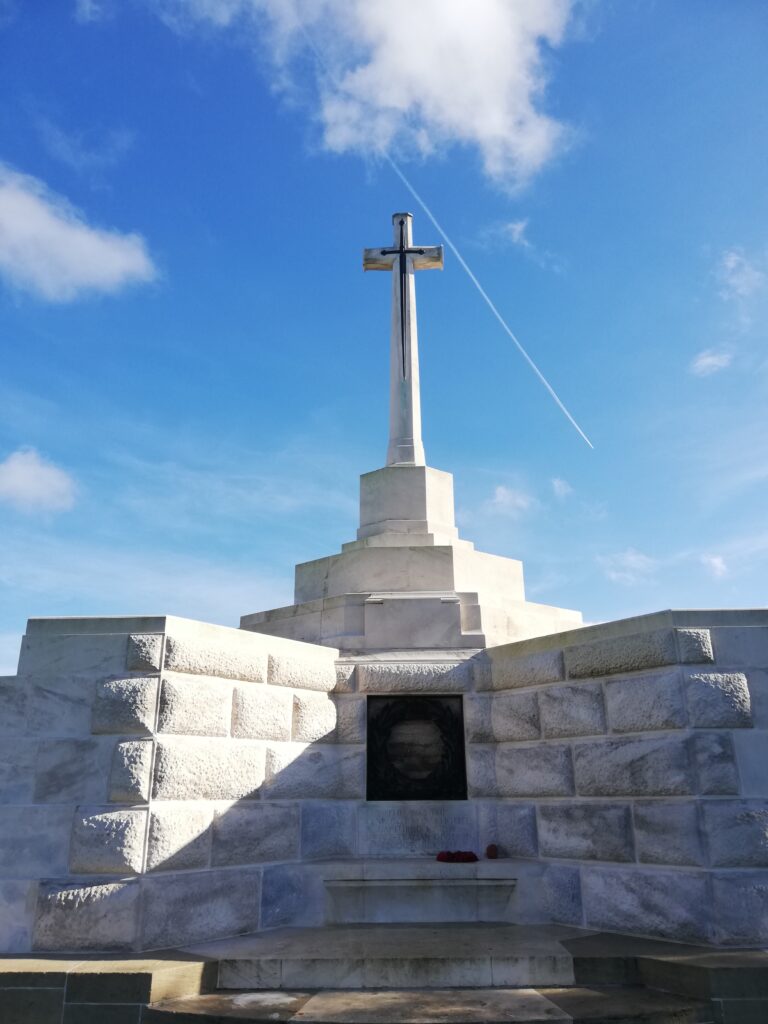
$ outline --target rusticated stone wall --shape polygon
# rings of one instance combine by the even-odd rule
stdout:
[[[335,650],[182,619],[32,620],[24,641],[18,676],[0,681],[0,951],[154,948],[288,924],[325,923],[324,882],[354,862],[432,857],[441,848],[482,850],[496,842],[519,878],[509,912],[514,921],[550,920],[608,930],[722,944],[764,944],[768,939],[768,618],[767,612],[674,612],[592,627],[499,647],[474,656],[338,659]],[[365,802],[365,697],[396,693],[463,693],[470,799],[456,802]]]

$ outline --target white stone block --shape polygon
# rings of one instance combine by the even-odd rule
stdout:
[[[614,732],[626,733],[685,728],[686,722],[686,713],[681,690],[679,671],[609,681],[604,685],[609,725]]]
[[[588,796],[651,795],[666,796],[683,795],[693,792],[693,783],[686,745],[683,739],[624,739],[584,742],[574,745],[574,767],[577,793]]]
[[[287,864],[263,868],[261,922],[261,928],[271,928],[283,926],[315,926],[325,923],[325,900],[322,876],[311,866]],[[288,974],[289,969],[298,967],[305,961],[297,960],[289,962],[286,958],[283,962],[283,984],[292,986],[297,977]]]
[[[675,631],[666,629],[615,637],[572,646],[565,649],[565,665],[569,678],[576,678],[602,676],[631,672],[678,663],[678,654]]]
[[[356,663],[337,663],[335,668],[336,674],[336,680],[335,693],[345,693],[354,692],[357,688]]]
[[[768,867],[768,800],[735,801],[718,800],[704,802],[702,806],[703,826],[708,845],[711,865],[718,867]]]
[[[163,800],[253,800],[259,798],[265,770],[265,744],[256,741],[182,737],[168,737],[158,741],[153,780],[153,798]]]
[[[299,804],[271,804],[258,802],[247,806],[235,806],[215,812],[213,826],[212,865],[219,867],[242,864],[251,864],[273,861],[297,860],[299,852]]]
[[[535,807],[531,804],[505,802],[505,801],[483,801],[478,808],[478,822],[479,848],[477,852],[480,856],[491,843],[497,845],[501,857],[532,858],[537,856],[538,850]]]
[[[114,950],[131,949],[135,939],[139,884],[137,880],[100,884],[50,882],[40,884],[34,936],[34,948],[41,951]]]
[[[505,647],[488,652],[491,660],[491,674],[493,690],[502,690],[546,684],[559,681],[564,679],[563,651],[559,649],[537,652],[525,655],[516,655],[513,648]]]
[[[541,804],[538,809],[538,833],[541,856],[568,859],[612,861],[630,861],[634,859],[630,810],[628,805],[620,805],[589,803],[552,804]]]
[[[705,873],[589,867],[582,870],[582,892],[587,926],[594,929],[654,936],[681,942],[708,942],[710,935],[710,901]]]
[[[740,792],[745,796],[764,797],[768,791],[768,732],[762,730],[753,732],[741,731],[733,734],[733,745],[735,749],[741,784]],[[720,788],[702,789],[702,792],[735,793],[739,792],[735,769],[730,737],[721,733],[720,743],[725,747],[718,762],[720,770],[716,781],[720,782]],[[715,734],[705,734],[696,738],[699,743]],[[731,758],[730,762],[726,761],[729,754]]]
[[[684,866],[696,866],[705,864],[697,805],[692,802],[654,800],[635,802],[633,809],[635,843],[638,860],[642,863],[650,863]]]
[[[267,670],[267,648],[263,638],[251,633],[234,630],[222,630],[220,635],[209,636],[208,632],[198,637],[190,635],[166,637],[165,668],[170,671],[259,682],[266,682]]]
[[[698,781],[698,792],[704,795],[730,795],[739,793],[739,777],[731,734],[725,733],[705,732],[691,737],[689,744],[692,760]],[[745,773],[743,764],[739,755],[739,765],[743,794],[762,796],[766,791],[765,766],[766,761],[761,757],[759,761],[759,785],[753,792],[745,787]],[[734,734],[739,743],[746,739],[756,738],[756,734],[743,732]],[[768,743],[763,751],[768,757]]]
[[[286,743],[282,744],[267,744],[266,764],[267,780],[265,791],[272,798],[324,798],[347,799],[363,798],[365,771],[363,751],[357,747]]]
[[[494,740],[491,716],[491,696],[487,694],[470,694],[465,695],[463,702],[464,722],[466,739],[468,743],[488,743]]]
[[[751,726],[751,700],[746,678],[743,673],[709,673],[689,673],[685,681],[685,691],[691,725],[695,727],[706,728],[743,728]]]
[[[471,669],[468,662],[408,662],[402,663],[380,662],[371,662],[358,664],[358,686],[361,691],[377,693],[404,692],[461,692],[469,688]]]
[[[0,882],[0,954],[13,955],[25,953],[30,949],[37,894],[37,881],[7,880]]]
[[[213,807],[205,803],[171,803],[154,802],[151,809],[147,850],[147,871],[165,871],[207,867],[210,861],[211,831]]]
[[[441,801],[419,802],[382,802],[363,803],[359,812],[360,831],[359,835],[360,857],[399,857],[434,856],[442,850],[478,850],[477,809],[475,803]]]
[[[91,731],[96,734],[121,734],[150,735],[154,729],[157,705],[158,679],[149,677],[140,677],[105,681],[97,685],[95,698],[92,709]]]
[[[715,872],[712,877],[712,897],[713,941],[719,944],[741,946],[765,946],[768,942],[768,889],[765,871],[731,871]]]
[[[745,626],[743,627],[725,627],[712,630],[712,639],[718,665],[730,668],[752,668],[768,665],[768,626]]]
[[[72,815],[71,807],[56,805],[37,806],[12,806],[0,807],[0,878],[36,878],[67,873],[67,854]]]
[[[142,879],[142,914],[141,937],[142,947],[148,949],[163,949],[257,930],[259,926],[259,913],[261,874],[260,868],[249,868],[185,872],[173,875],[149,876]]]
[[[269,653],[268,681],[271,685],[310,690],[331,691],[335,689],[337,680],[335,662],[331,659],[319,656],[305,657]]]
[[[676,637],[679,653],[679,659],[682,664],[693,664],[714,662],[714,658],[710,632],[708,629],[682,628],[675,630]]]
[[[27,731],[31,736],[86,738],[91,735],[91,710],[94,700],[96,681],[91,677],[62,675],[58,676],[39,676],[35,679],[25,680],[28,690]]]
[[[162,665],[163,634],[133,634],[128,636],[126,662],[127,671],[160,672]]]
[[[498,746],[496,754],[496,777],[499,796],[562,796],[573,794],[573,772],[570,747],[564,745],[540,744],[533,746]]]
[[[337,710],[335,702],[328,694],[308,691],[294,693],[293,698],[292,739],[298,742],[320,742],[333,743],[336,738]]]
[[[27,682],[14,677],[0,677],[0,737],[11,736],[18,737],[23,735],[26,731],[27,698],[29,689]]]
[[[538,695],[542,733],[545,737],[560,738],[600,734],[606,732],[606,723],[602,690],[599,684],[582,683],[573,685],[553,686],[540,691]]]
[[[334,858],[349,858],[357,856],[357,817],[358,805],[351,801],[304,801],[301,806],[301,857],[305,860],[318,860]]]
[[[491,704],[491,718],[493,739],[499,742],[536,739],[540,737],[539,708],[536,694],[532,692],[525,693],[507,693],[494,695]]]
[[[290,740],[291,734],[293,699],[291,692],[268,686],[251,684],[234,687],[232,732],[233,736],[246,738],[279,740],[284,741]]]
[[[70,846],[70,871],[74,874],[135,874],[141,872],[143,864],[143,853],[148,811],[140,809],[79,808],[75,815]]]
[[[18,676],[43,676],[52,679],[73,675],[98,679],[113,676],[118,677],[124,675],[127,643],[127,636],[123,634],[81,634],[27,635],[22,640]]]
[[[0,741],[0,804],[27,804],[32,802],[35,785],[35,767],[37,751],[37,740],[23,736],[19,738],[5,737]]]
[[[335,697],[337,714],[336,735],[338,742],[344,744],[353,744],[357,745],[366,743],[366,697],[352,696]]]
[[[216,737],[229,735],[232,713],[232,684],[218,679],[192,678],[188,676],[167,676],[162,679],[158,720],[158,731],[167,733]]]
[[[106,786],[111,755],[112,742],[110,738],[102,737],[88,740],[66,739],[44,739],[39,742],[37,760],[34,798],[37,803],[106,803]]]
[[[496,753],[494,745],[470,744],[466,747],[466,767],[468,795],[472,797],[493,797],[498,796],[498,788],[496,780]]]
[[[109,801],[115,803],[143,803],[148,801],[152,768],[153,740],[132,740],[118,743],[114,749],[109,776]]]

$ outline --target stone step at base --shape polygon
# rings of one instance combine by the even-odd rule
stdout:
[[[339,925],[320,928],[288,928],[266,933],[210,943],[195,948],[194,953],[219,961],[218,988],[247,990],[367,990],[383,988],[405,988],[420,989],[567,986],[574,984],[574,957],[561,943],[581,931],[560,926],[521,927],[505,925],[452,924],[432,925]]]
[[[285,991],[221,993],[173,1000],[145,1009],[141,1024],[225,1024],[232,1021],[266,1024],[278,1021],[293,1024],[461,1024],[626,1024],[715,1024],[710,1004],[639,988],[572,988],[418,990],[290,992]]]

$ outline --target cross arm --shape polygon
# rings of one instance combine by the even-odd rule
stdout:
[[[444,263],[444,253],[442,244],[437,246],[425,247],[419,250],[411,256],[413,267],[416,270],[429,269],[443,269]]]
[[[363,267],[364,271],[373,270],[391,270],[396,257],[391,254],[382,254],[382,250],[378,248],[368,248],[363,250]]]

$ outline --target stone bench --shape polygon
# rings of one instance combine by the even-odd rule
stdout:
[[[398,860],[373,860],[335,864],[324,880],[327,922],[332,924],[391,923],[503,922],[509,920],[508,907],[517,882],[509,861],[481,861],[474,863],[447,863],[413,858]]]

